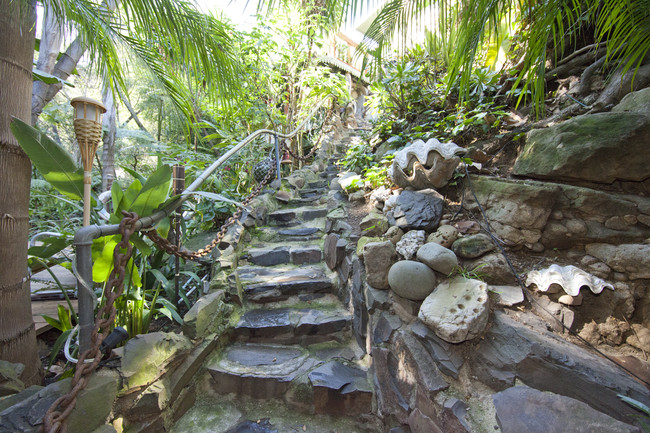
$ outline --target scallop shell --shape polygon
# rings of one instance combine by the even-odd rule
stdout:
[[[595,294],[599,294],[606,288],[614,290],[613,286],[605,281],[590,274],[574,266],[570,265],[562,267],[555,263],[546,269],[528,272],[526,283],[527,286],[536,285],[539,290],[544,292],[548,291],[554,283],[562,288],[565,293],[571,296],[578,296],[581,288],[586,286]]]

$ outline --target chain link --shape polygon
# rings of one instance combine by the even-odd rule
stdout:
[[[102,358],[100,348],[101,344],[108,335],[113,325],[116,314],[115,301],[123,292],[127,264],[132,255],[133,247],[129,240],[135,231],[134,225],[140,219],[136,213],[123,211],[124,217],[120,223],[119,228],[122,240],[115,246],[113,254],[114,258],[113,269],[108,279],[104,305],[98,310],[91,335],[91,347],[80,355],[71,384],[71,389],[64,395],[54,401],[44,416],[42,432],[47,433],[67,433],[66,420],[74,408],[79,394],[86,386],[92,374],[96,369]],[[161,249],[170,254],[188,260],[197,260],[208,255],[221,243],[227,231],[241,216],[244,208],[256,197],[269,182],[275,172],[276,162],[274,157],[271,167],[265,177],[243,201],[241,206],[226,221],[210,244],[194,252],[181,249],[161,236],[154,228],[143,233]],[[328,110],[320,131],[318,140],[308,155],[304,156],[295,155],[284,142],[283,147],[292,157],[302,161],[309,159],[318,148],[321,140],[324,125],[332,111]]]
[[[133,252],[133,247],[129,240],[135,230],[134,226],[139,218],[137,214],[130,212],[123,212],[124,217],[120,223],[119,228],[122,240],[115,246],[113,254],[114,258],[113,267],[107,283],[107,289],[105,293],[105,303],[97,312],[94,328],[91,334],[91,347],[80,355],[71,384],[71,389],[64,395],[53,402],[43,418],[43,433],[63,433],[67,432],[66,419],[75,407],[78,395],[85,387],[102,358],[100,346],[111,330],[116,314],[114,302],[123,292],[127,264]],[[92,360],[90,363],[85,360]]]
[[[304,156],[300,156],[296,154],[294,154],[285,141],[282,145],[283,150],[287,152],[293,158],[303,162],[311,158],[319,147],[323,134],[324,126],[333,112],[330,108],[327,112],[323,121],[319,132],[319,136],[316,142],[310,151],[308,155]]]
[[[155,228],[142,233],[154,242],[156,246],[169,254],[188,260],[198,260],[210,254],[222,241],[227,231],[241,216],[243,212],[243,208],[249,204],[253,199],[259,195],[262,190],[269,182],[275,171],[275,159],[273,159],[273,163],[270,168],[265,177],[243,201],[242,206],[238,208],[234,214],[226,220],[213,240],[203,248],[196,251],[190,251],[181,249],[175,244],[170,242],[156,231]]]

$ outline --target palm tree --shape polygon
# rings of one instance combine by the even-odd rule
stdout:
[[[9,0],[0,0],[0,75],[3,79],[0,83],[0,176],[0,260],[2,266],[0,273],[0,359],[24,364],[25,368],[21,377],[28,385],[40,382],[40,363],[36,347],[36,336],[32,318],[29,286],[26,282],[29,217],[29,198],[31,171],[30,161],[18,145],[9,128],[13,116],[28,122],[30,118],[30,102],[32,87],[32,66],[35,36],[34,29],[35,15],[34,2],[21,2]]]
[[[227,90],[234,87],[235,68],[229,49],[229,38],[223,25],[215,19],[199,12],[193,4],[185,0],[123,0],[119,2],[108,0],[100,5],[88,0],[61,0],[43,3],[51,25],[74,29],[78,36],[57,61],[58,48],[56,34],[44,45],[41,55],[45,56],[39,66],[46,68],[46,72],[62,80],[66,80],[83,54],[88,53],[95,71],[105,77],[112,89],[125,89],[124,80],[125,60],[118,55],[118,47],[123,47],[134,58],[143,63],[166,91],[186,118],[189,128],[197,121],[185,80],[192,79],[202,82],[215,98],[224,98]],[[32,99],[32,63],[34,55],[35,0],[0,0],[0,102],[3,108],[0,112],[0,231],[0,342],[0,359],[25,364],[22,380],[29,384],[40,382],[39,362],[31,310],[29,285],[26,281],[28,228],[28,210],[31,168],[30,162],[11,134],[9,126],[13,116],[28,122],[37,118],[43,108],[61,88],[61,83],[38,85]]]
[[[423,14],[433,14],[436,27],[428,30],[442,41],[447,55],[447,90],[459,87],[461,99],[469,94],[473,67],[484,57],[484,48],[492,42],[503,40],[504,22],[517,28],[517,43],[512,45],[519,52],[514,67],[515,86],[521,86],[520,97],[530,94],[537,111],[541,115],[546,91],[545,83],[549,78],[546,68],[550,64],[554,68],[562,58],[574,55],[574,47],[580,37],[593,41],[592,50],[581,52],[578,61],[583,61],[582,68],[594,64],[594,68],[587,68],[581,79],[586,83],[582,87],[588,89],[594,69],[604,67],[612,71],[611,92],[606,91],[602,94],[614,96],[600,99],[594,108],[598,110],[618,100],[632,88],[631,82],[635,80],[638,88],[650,83],[650,68],[648,56],[650,49],[650,0],[552,0],[541,2],[534,0],[513,1],[505,0],[320,0],[328,10],[345,10],[348,16],[359,16],[381,5],[375,19],[366,32],[358,54],[366,56],[375,66],[374,70],[379,73],[380,60],[396,48],[403,52],[406,45],[401,44],[413,23],[423,19]],[[270,9],[276,4],[296,0],[258,0],[259,9]]]

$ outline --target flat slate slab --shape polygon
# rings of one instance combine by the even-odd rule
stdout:
[[[230,277],[231,284],[236,284],[236,279],[241,283],[245,296],[252,302],[269,302],[286,299],[291,296],[299,294],[331,292],[334,284],[321,266],[303,266],[299,268],[284,266],[267,267],[247,266],[240,266]]]
[[[313,359],[308,362],[308,352],[304,349],[297,346],[291,346],[264,344],[236,343],[226,348],[216,359],[208,362],[207,368],[215,383],[215,391],[224,394],[231,393],[244,394],[252,397],[265,399],[281,397],[288,391],[291,381],[314,365]]]
[[[594,409],[587,404],[574,399],[556,394],[540,391],[524,386],[516,386],[493,395],[493,399],[496,411],[496,418],[502,433],[540,433],[553,432],[574,433],[592,432],[597,433],[642,433],[639,428],[622,422]]]
[[[250,341],[264,341],[269,338],[271,342],[280,342],[292,344],[298,343],[309,344],[336,339],[339,333],[350,329],[352,318],[351,314],[341,308],[328,309],[308,308],[299,309],[285,308],[275,309],[256,309],[246,312],[235,327],[234,331],[237,336]]]
[[[357,415],[370,412],[372,408],[372,389],[368,382],[366,371],[353,366],[343,364],[337,361],[331,361],[321,365],[309,373],[309,378],[314,390],[314,406],[316,413],[329,413],[334,414]]]

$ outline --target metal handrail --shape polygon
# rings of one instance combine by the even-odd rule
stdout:
[[[90,338],[94,321],[94,310],[97,300],[92,287],[92,261],[91,248],[94,239],[105,236],[119,234],[119,224],[97,226],[99,225],[86,226],[77,231],[74,238],[74,243],[76,254],[75,276],[77,276],[79,328],[79,342],[80,350],[83,351],[90,347]],[[186,188],[180,196],[163,207],[152,215],[141,218],[134,225],[136,231],[153,226],[164,218],[169,216],[185,202],[212,173],[240,150],[261,135],[269,135],[284,139],[292,138],[300,132],[329,98],[334,96],[330,95],[318,103],[302,123],[293,131],[287,134],[267,129],[260,129],[250,134],[203,171],[190,186]],[[276,156],[279,147],[276,143]]]

